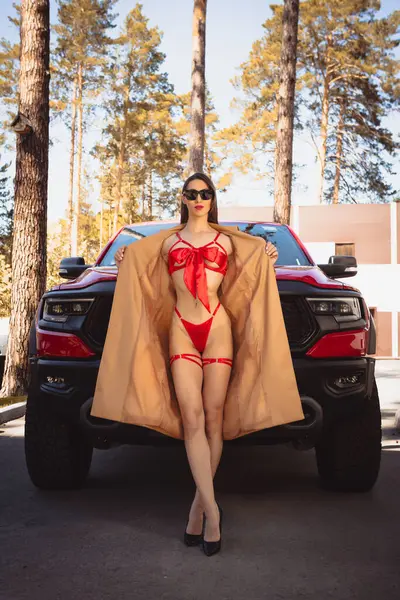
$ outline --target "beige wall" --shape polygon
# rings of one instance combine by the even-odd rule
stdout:
[[[399,265],[400,263],[400,202],[396,202],[397,222],[397,261]]]
[[[390,263],[390,205],[377,205],[373,204],[365,205],[337,205],[305,206],[299,207],[299,237],[305,242],[328,242],[343,243],[347,242],[355,244],[355,255],[359,264],[375,264]]]
[[[398,312],[398,346],[400,346],[400,312]],[[398,348],[398,354],[400,358],[400,348]]]
[[[378,311],[376,317],[377,341],[377,347],[376,356],[392,356],[392,316],[390,312],[382,312]]]

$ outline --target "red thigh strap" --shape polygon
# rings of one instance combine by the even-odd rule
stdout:
[[[227,364],[228,366],[232,366],[232,359],[228,358],[202,358],[203,366],[209,364],[214,363],[218,363]]]
[[[195,354],[187,353],[181,353],[183,354],[178,354],[170,356],[170,367],[174,361],[180,358],[188,360],[196,364],[202,368],[201,359],[202,358]]]

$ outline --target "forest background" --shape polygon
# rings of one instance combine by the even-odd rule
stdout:
[[[71,254],[83,256],[90,265],[108,239],[123,223],[171,217],[177,215],[179,189],[187,173],[191,77],[191,34],[192,2],[181,1],[144,0],[139,4],[126,0],[68,0],[51,2],[52,15],[51,54],[51,110],[48,221],[48,287],[59,281],[58,270],[60,259]],[[400,128],[398,115],[400,54],[397,41],[400,19],[395,0],[305,0],[300,9],[292,204],[316,204],[320,202],[387,202],[397,198],[400,185],[398,150]],[[209,2],[207,21],[207,113],[205,169],[218,185],[220,205],[273,205],[273,161],[280,38],[281,5],[258,0],[250,0],[243,12],[243,3]],[[2,0],[0,27],[0,117],[4,123],[0,144],[0,317],[10,314],[12,220],[12,188],[15,136],[5,128],[16,113],[19,33],[18,8],[9,0]]]

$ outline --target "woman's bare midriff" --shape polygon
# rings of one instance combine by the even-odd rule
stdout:
[[[176,306],[183,318],[188,321],[197,324],[201,323],[209,319],[217,306],[219,302],[218,289],[223,279],[223,275],[210,271],[206,273],[208,288],[208,296],[211,314],[207,310],[199,300],[196,301],[187,289],[183,279],[183,271],[178,271],[172,274],[172,278],[174,282],[177,296]],[[232,336],[230,319],[222,304],[221,304],[213,318],[206,346],[203,354],[206,354],[210,347],[215,347],[216,342],[220,354],[225,356],[231,345]],[[170,353],[187,351],[188,347],[193,348],[193,344],[178,315],[174,310],[170,328]],[[181,350],[183,344],[185,349]],[[193,352],[198,352],[194,348]]]

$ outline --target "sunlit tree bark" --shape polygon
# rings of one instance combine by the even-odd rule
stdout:
[[[280,67],[280,83],[278,95],[278,118],[275,157],[275,168],[274,193],[275,197],[274,210],[274,222],[289,224],[290,218],[292,174],[292,158],[295,86],[296,78],[296,67],[297,35],[299,11],[299,0],[285,0],[283,15],[283,28]]]
[[[19,85],[19,115],[24,115],[30,122],[32,132],[19,136],[17,142],[14,206],[11,307],[10,326],[1,396],[21,395],[26,392],[28,384],[28,346],[30,327],[39,301],[45,290],[46,278],[47,200],[48,174],[49,118],[49,0],[21,0],[21,51]]]

